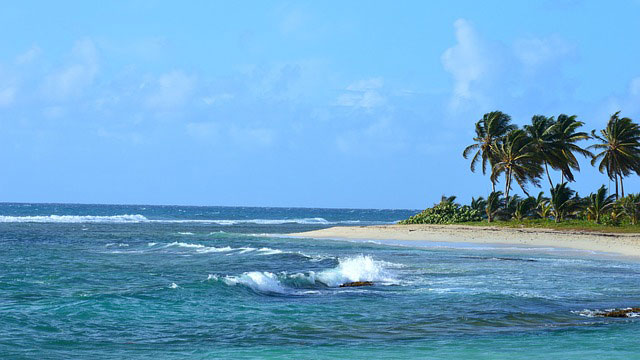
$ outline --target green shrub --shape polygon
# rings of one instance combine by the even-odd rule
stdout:
[[[399,222],[399,224],[447,224],[467,222],[478,221],[482,221],[482,213],[478,210],[466,205],[461,206],[451,202],[442,202],[426,209],[420,213],[410,217],[410,218]]]

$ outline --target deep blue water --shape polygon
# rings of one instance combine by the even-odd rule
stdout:
[[[289,238],[282,234],[331,226],[388,223],[410,216],[414,211],[379,210],[152,206],[0,204],[0,358],[92,359],[265,358],[554,358],[612,358],[623,359],[640,358],[640,318],[608,319],[591,316],[597,310],[640,305],[640,262],[576,251],[505,247],[429,244],[412,247],[373,243]],[[341,282],[371,280],[373,287],[339,288]]]

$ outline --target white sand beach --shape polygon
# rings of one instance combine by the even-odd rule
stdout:
[[[297,237],[366,240],[424,241],[429,242],[458,242],[482,244],[493,244],[535,247],[549,247],[574,249],[612,253],[634,257],[640,257],[640,234],[605,233],[567,230],[560,230],[529,228],[516,228],[468,226],[460,225],[378,225],[376,226],[365,226],[335,227],[289,235]]]

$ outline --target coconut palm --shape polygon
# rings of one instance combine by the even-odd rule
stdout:
[[[551,198],[550,202],[552,209],[551,214],[555,217],[555,222],[559,222],[565,219],[569,215],[576,211],[581,206],[578,198],[574,197],[575,192],[568,187],[566,183],[556,184],[556,186],[551,189]]]
[[[441,198],[440,204],[455,204],[456,196],[450,196],[442,195]]]
[[[526,187],[527,181],[539,187],[539,179],[542,175],[543,171],[542,166],[531,146],[531,140],[523,130],[512,130],[505,136],[504,140],[493,145],[492,150],[495,157],[491,177],[494,183],[500,175],[504,173],[505,177],[505,198],[508,203],[510,189],[512,184],[514,178],[525,194],[529,196]]]
[[[625,197],[620,199],[619,203],[622,210],[629,218],[631,222],[631,224],[636,225],[640,216],[640,194],[630,194]]]
[[[570,182],[575,181],[572,170],[580,171],[579,163],[574,152],[589,158],[593,157],[592,153],[576,144],[578,141],[590,139],[589,133],[577,131],[585,123],[578,121],[576,115],[569,116],[564,114],[558,116],[557,120],[549,130],[552,134],[554,139],[553,150],[554,155],[552,161],[552,166],[561,170],[562,176],[562,182],[566,180]]]
[[[500,217],[504,220],[508,220],[513,218],[517,208],[517,206],[522,199],[519,195],[515,194],[507,199],[505,197],[505,205]]]
[[[500,191],[493,191],[488,197],[486,201],[485,212],[486,213],[488,222],[492,222],[495,218],[495,217],[499,215],[505,203],[504,199],[502,197],[503,193]]]
[[[623,176],[627,176],[633,172],[640,175],[640,127],[629,118],[619,118],[619,111],[612,115],[605,129],[600,130],[600,134],[596,134],[595,130],[592,131],[592,136],[600,142],[589,147],[599,151],[592,159],[591,164],[594,165],[599,161],[598,168],[601,173],[606,172],[608,177],[615,182],[616,194],[616,199],[618,199],[618,178],[619,180],[623,198],[624,196]]]
[[[550,176],[548,167],[551,166],[557,170],[559,170],[558,166],[561,162],[557,155],[556,146],[557,142],[555,140],[556,136],[553,131],[553,126],[555,122],[554,118],[541,115],[532,116],[531,125],[525,125],[524,129],[531,140],[531,145],[533,152],[534,150],[544,166],[549,183],[552,188],[554,186]]]
[[[500,141],[509,131],[513,130],[517,127],[510,123],[512,118],[508,115],[499,111],[496,111],[485,114],[475,125],[475,131],[476,135],[473,139],[475,143],[466,147],[463,152],[464,159],[467,159],[471,153],[476,151],[472,158],[470,168],[472,172],[475,172],[476,166],[480,160],[482,164],[482,173],[486,175],[487,162],[492,168],[494,163],[492,153],[492,147]],[[492,177],[492,191],[495,191],[495,182]]]
[[[537,216],[544,219],[549,217],[551,213],[552,208],[550,204],[549,198],[548,198],[544,196],[544,192],[541,191],[536,198],[536,203],[535,212]]]
[[[597,191],[596,193],[591,193],[588,199],[588,205],[586,211],[589,217],[593,219],[596,223],[600,224],[601,215],[610,209],[611,209],[614,204],[614,200],[615,196],[611,195],[607,196],[607,189],[603,184]]]
[[[521,200],[516,204],[516,207],[512,217],[517,220],[521,221],[529,217],[533,214],[534,210],[536,207],[536,198],[532,197],[528,197]]]
[[[481,195],[480,197],[476,199],[472,197],[472,200],[470,206],[472,209],[476,210],[481,213],[485,213],[487,202]]]

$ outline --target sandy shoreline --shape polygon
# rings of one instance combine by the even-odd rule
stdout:
[[[525,228],[520,229],[514,228],[490,227],[455,225],[380,225],[376,226],[366,226],[336,227],[288,235],[296,237],[366,240],[422,241],[427,242],[449,242],[510,245],[522,246],[564,248],[613,253],[627,256],[640,258],[640,234],[622,234],[583,232],[579,231]]]

